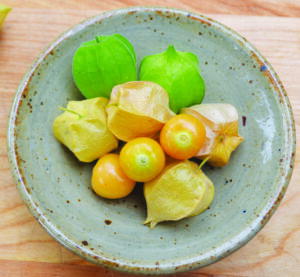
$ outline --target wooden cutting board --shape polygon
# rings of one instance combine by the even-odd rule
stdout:
[[[59,244],[43,229],[31,215],[23,203],[12,178],[7,158],[6,143],[6,132],[7,120],[11,103],[18,84],[26,70],[39,52],[58,35],[68,28],[89,16],[99,14],[101,10],[61,10],[25,9],[13,9],[7,19],[0,33],[0,209],[0,276],[102,276],[106,275],[115,276],[127,276],[120,273],[95,266],[74,255]],[[245,246],[232,255],[217,263],[202,269],[179,275],[187,276],[300,276],[300,156],[296,155],[295,169],[287,192],[279,208],[264,229],[252,240]],[[278,73],[288,93],[294,112],[298,138],[298,153],[300,142],[300,18],[249,16],[240,16],[215,14],[209,16],[233,28],[249,40],[262,52]]]

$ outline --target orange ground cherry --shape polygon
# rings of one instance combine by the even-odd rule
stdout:
[[[165,155],[159,143],[152,139],[147,137],[142,137],[131,140],[127,143],[122,149],[120,153],[120,164],[126,175],[130,178],[136,181],[140,182],[144,182],[149,181],[153,179],[161,172],[165,165]]]
[[[200,120],[193,116],[188,114],[181,114],[173,117],[165,124],[161,131],[160,136],[160,143],[165,152],[170,156],[176,159],[183,160],[191,158],[196,155],[203,145],[206,138],[206,133],[205,128],[203,124]]]
[[[93,189],[95,193],[105,198],[111,199],[115,199],[122,198],[130,194],[134,187],[136,182],[127,177],[127,176],[120,167],[119,156],[118,154],[111,154],[113,153],[105,155],[100,158],[94,167],[92,175],[91,184]]]

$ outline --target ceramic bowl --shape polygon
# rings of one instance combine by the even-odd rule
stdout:
[[[34,61],[19,86],[12,104],[8,129],[8,149],[11,168],[19,191],[31,213],[54,238],[74,253],[96,264],[125,272],[158,274],[180,272],[199,268],[220,260],[233,252],[249,241],[266,223],[275,210],[283,196],[291,176],[294,161],[295,141],[295,130],[290,103],[279,78],[264,57],[245,39],[227,27],[204,16],[170,8],[134,7],[104,13],[80,23],[64,33],[54,42]],[[232,103],[239,111],[239,131],[245,140],[233,154],[227,166],[220,168],[205,166],[203,170],[215,184],[215,197],[209,209],[199,215],[176,222],[159,223],[153,230],[142,224],[146,217],[146,207],[141,186],[137,187],[131,195],[121,200],[105,200],[92,193],[90,182],[93,163],[80,163],[72,153],[55,139],[52,129],[53,120],[61,113],[58,106],[65,106],[71,100],[84,99],[72,80],[72,59],[75,51],[81,43],[92,39],[97,35],[107,35],[120,32],[135,46],[138,63],[145,56],[163,51],[172,43],[179,51],[190,51],[197,55],[200,63],[199,67],[206,85],[205,102]]]

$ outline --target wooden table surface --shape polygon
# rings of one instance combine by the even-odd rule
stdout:
[[[41,50],[58,35],[67,28],[89,16],[95,15],[105,10],[135,5],[142,5],[143,1],[135,0],[118,1],[70,0],[1,0],[1,3],[9,5],[14,8],[7,18],[0,33],[0,175],[0,276],[73,276],[131,276],[95,266],[72,254],[53,239],[47,233],[31,215],[23,203],[12,178],[7,158],[6,141],[6,127],[10,106],[17,87],[26,69]],[[261,232],[245,246],[230,256],[219,262],[202,269],[179,275],[187,276],[300,276],[300,162],[299,158],[300,102],[300,1],[292,0],[276,1],[272,0],[262,1],[258,0],[236,1],[215,0],[211,1],[201,0],[180,1],[167,0],[163,1],[148,1],[147,5],[173,6],[205,14],[233,28],[254,44],[266,57],[278,73],[287,91],[293,109],[297,131],[297,151],[294,172],[286,194],[277,211]]]

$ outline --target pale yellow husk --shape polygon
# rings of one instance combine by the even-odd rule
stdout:
[[[11,10],[11,7],[5,6],[7,5],[0,4],[0,29],[7,15]]]
[[[99,158],[114,149],[118,147],[118,140],[109,130],[106,123],[107,119],[105,109],[109,100],[102,97],[95,98],[81,101],[72,101],[68,103],[66,111],[55,119],[53,126],[53,130],[56,138],[71,150],[80,161],[86,162],[90,162]]]
[[[137,137],[151,137],[155,135],[171,117],[175,115],[169,108],[169,100],[167,92],[160,86],[153,82],[141,81],[133,81],[135,82],[130,82],[114,87],[111,94],[111,98],[107,108],[108,122],[108,127],[115,136],[124,141],[128,141]]]
[[[143,224],[150,224],[151,229],[158,223],[164,221],[175,221],[187,217],[194,216],[207,209],[213,200],[214,192],[214,188],[213,184],[207,176],[198,167],[196,163],[187,160],[185,161],[173,161],[167,165],[161,174],[153,180],[144,184],[144,194],[147,205],[147,218]]]
[[[221,166],[225,166],[228,162],[232,153],[242,141],[243,139],[238,133],[238,113],[235,107],[230,104],[216,104],[202,104],[182,109],[180,113],[190,114],[200,119],[204,123],[206,130],[206,139],[204,145],[200,150],[195,157],[201,159],[209,158],[208,163],[214,166],[220,167]]]

